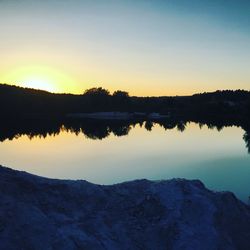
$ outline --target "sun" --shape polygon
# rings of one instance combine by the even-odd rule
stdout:
[[[69,88],[74,86],[74,82],[72,78],[67,75],[61,70],[55,69],[55,68],[42,65],[30,66],[24,66],[13,69],[6,74],[4,79],[6,83],[9,83],[23,87],[27,87],[30,88],[43,90],[51,92],[67,92],[72,89]]]
[[[30,88],[43,90],[51,92],[55,92],[56,91],[55,86],[55,82],[52,81],[52,80],[42,76],[33,76],[25,78],[22,81],[23,85]]]

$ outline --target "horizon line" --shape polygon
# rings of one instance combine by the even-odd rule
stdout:
[[[86,90],[93,88],[99,88],[99,87],[109,91],[110,90],[100,86],[94,86],[90,88],[87,88],[82,91],[82,94],[80,93],[61,92],[57,92],[49,91],[44,89],[21,86],[16,84],[2,83],[0,83],[0,85],[4,85],[23,89],[39,91],[51,94],[60,95],[72,95],[79,96],[83,95]],[[116,91],[123,91],[128,93],[129,95],[129,97],[150,97],[154,98],[161,97],[188,97],[193,96],[199,94],[206,94],[213,93],[221,91],[241,91],[250,92],[250,88],[249,90],[245,89],[217,89],[212,91],[196,92],[192,94],[182,95],[170,95],[152,96],[146,96],[130,95],[128,91],[124,90],[117,90],[113,91],[113,93]],[[111,91],[110,94],[112,97]]]

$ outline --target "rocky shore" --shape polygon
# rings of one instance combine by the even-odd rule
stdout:
[[[238,200],[231,192],[214,192],[209,190],[198,180],[191,181],[180,179],[176,179],[156,182],[145,180],[138,180],[114,185],[106,186],[92,184],[85,181],[59,180],[49,179],[36,176],[23,172],[15,171],[8,168],[0,167],[0,249],[6,250],[25,249],[43,250],[95,249],[117,249],[121,250],[138,249],[164,249],[217,250],[250,249],[250,207]]]

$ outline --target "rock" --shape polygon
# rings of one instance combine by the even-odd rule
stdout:
[[[37,250],[50,249],[119,249],[123,250],[136,249],[177,249],[208,250],[219,249],[231,250],[235,249],[250,250],[250,208],[229,192],[213,192],[209,190],[199,181],[192,181],[177,179],[156,182],[145,180],[139,180],[108,186],[95,185],[84,181],[54,180],[40,177],[6,168],[0,166],[0,249],[33,249]]]

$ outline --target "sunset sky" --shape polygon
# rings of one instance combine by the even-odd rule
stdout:
[[[86,88],[101,86],[112,91],[117,89],[126,90],[132,95],[186,95],[195,93],[220,89],[243,89],[250,90],[250,0],[244,0],[137,0],[42,0],[0,0],[0,82],[42,89],[57,92],[82,93]]]

